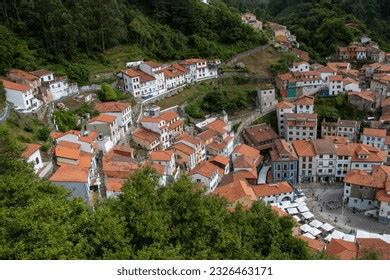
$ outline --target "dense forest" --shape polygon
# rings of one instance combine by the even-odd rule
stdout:
[[[0,74],[4,73],[9,67],[18,67],[26,69],[32,69],[40,65],[53,62],[66,64],[68,62],[79,62],[88,57],[104,60],[99,54],[104,53],[107,49],[120,45],[133,45],[140,49],[146,58],[166,60],[197,56],[208,57],[220,57],[225,58],[237,52],[242,51],[266,42],[266,38],[242,23],[238,12],[221,1],[214,0],[212,5],[206,5],[197,0],[85,0],[0,0]]]
[[[216,196],[204,195],[203,191],[194,187],[195,186],[186,176],[164,188],[158,188],[158,178],[152,169],[139,170],[125,185],[123,195],[117,199],[110,199],[100,203],[93,209],[82,201],[77,199],[69,200],[65,189],[51,185],[48,181],[39,179],[33,173],[32,167],[23,161],[20,154],[22,147],[3,124],[0,128],[0,259],[304,259],[322,257],[322,255],[311,255],[303,241],[293,237],[291,233],[294,222],[290,217],[279,218],[269,207],[261,203],[257,203],[248,211],[238,206],[233,213],[227,209],[227,202]]]
[[[390,51],[390,1],[386,0],[271,0],[225,0],[223,1],[233,6],[242,12],[247,11],[255,12],[260,19],[267,20],[274,20],[288,26],[291,31],[297,36],[298,41],[302,43],[301,48],[310,52],[312,58],[316,60],[321,60],[334,53],[339,45],[346,45],[355,40],[362,34],[367,34],[380,44],[385,51]]]

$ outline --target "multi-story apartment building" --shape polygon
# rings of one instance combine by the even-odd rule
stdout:
[[[284,115],[285,133],[284,137],[288,141],[300,140],[313,139],[317,139],[317,114],[299,113],[285,113]]]
[[[335,182],[336,166],[336,149],[334,144],[332,141],[324,139],[315,139],[317,140],[312,140],[312,142],[316,156],[316,166],[317,182]]]
[[[29,113],[37,110],[42,103],[38,99],[34,97],[33,93],[33,89],[29,85],[14,83],[3,79],[2,83],[6,93],[6,98],[8,102],[12,103],[15,107],[15,109],[22,113]]]
[[[277,104],[276,109],[278,124],[278,128],[279,134],[281,137],[285,137],[285,126],[286,126],[284,117],[285,113],[302,113],[313,114],[314,112],[314,97],[310,96],[302,96],[300,97],[294,101],[282,101]]]
[[[306,182],[317,182],[317,177],[316,170],[317,172],[316,159],[316,152],[313,145],[312,141],[306,140],[298,140],[291,142],[294,148],[298,157],[298,174],[297,179],[299,183]]]
[[[120,130],[121,137],[124,137],[126,133],[129,129],[132,124],[132,112],[130,103],[122,102],[106,102],[102,103],[97,103],[95,106],[95,110],[96,110],[100,113],[110,115],[117,117],[118,123]]]
[[[327,122],[324,120],[321,125],[321,137],[323,138],[326,136],[341,136],[346,137],[352,141],[356,141],[357,139],[357,135],[359,132],[360,126],[360,122],[351,120],[342,120],[338,119],[337,122]]]
[[[342,92],[344,91],[344,86],[343,82],[344,80],[342,76],[340,75],[335,75],[333,76],[328,76],[327,80],[327,84],[329,89],[329,96],[334,96],[338,95]]]
[[[297,184],[298,164],[298,157],[291,143],[289,143],[283,139],[275,140],[273,149],[271,151],[271,161],[272,169],[273,181],[288,181],[292,184]]]
[[[361,136],[361,142],[364,144],[373,146],[380,149],[384,149],[385,145],[386,135],[387,132],[386,129],[378,129],[368,128],[364,128],[362,133]]]

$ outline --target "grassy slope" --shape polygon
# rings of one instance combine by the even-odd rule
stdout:
[[[281,57],[281,54],[274,49],[273,47],[269,46],[264,49],[256,52],[238,61],[244,63],[249,71],[261,77],[267,76],[271,76],[270,67],[273,64],[277,63]]]

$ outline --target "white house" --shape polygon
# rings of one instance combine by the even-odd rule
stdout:
[[[118,121],[116,116],[109,115],[105,114],[102,114],[92,119],[87,123],[86,127],[88,131],[97,131],[99,134],[99,138],[103,140],[105,139],[103,138],[107,138],[115,145],[120,139],[120,135]]]
[[[266,203],[279,203],[285,201],[293,201],[294,197],[293,189],[291,185],[286,181],[282,181],[284,182],[279,182],[274,184],[270,184],[258,185],[253,186],[253,190],[258,200],[262,200]]]
[[[173,178],[171,179],[175,179],[178,177],[179,171],[176,167],[175,154],[173,151],[152,151],[149,156],[149,158],[153,163],[158,164],[164,167],[164,174],[166,174],[166,176]]]
[[[327,82],[329,90],[329,95],[331,96],[335,96],[340,94],[344,89],[343,80],[344,80],[342,76],[340,75],[336,75],[332,76],[328,76],[328,80]]]
[[[292,66],[292,67],[289,68],[291,72],[305,72],[310,70],[310,64],[306,62],[294,62]]]
[[[149,98],[158,94],[156,78],[140,70],[136,69],[125,69],[118,73],[117,76],[119,80],[118,83],[118,87],[123,91],[128,92],[136,98]]]
[[[6,93],[6,97],[7,101],[13,103],[17,110],[23,113],[29,113],[35,111],[42,104],[39,100],[35,98],[33,94],[33,90],[29,85],[19,84],[5,80],[3,80],[3,86]]]
[[[132,111],[130,103],[122,102],[106,102],[102,103],[98,103],[95,105],[95,109],[100,113],[110,115],[117,117],[117,119],[120,130],[121,137],[124,137],[127,132],[128,132],[130,127],[132,124]]]
[[[40,171],[39,170],[43,168],[43,164],[41,156],[40,149],[41,145],[37,144],[28,144],[27,147],[22,154],[22,155],[27,162],[33,164],[33,167],[36,174]]]
[[[206,186],[208,192],[212,192],[217,186],[221,180],[221,179],[224,174],[224,170],[223,170],[215,165],[207,161],[200,164],[193,169],[189,174],[193,181],[200,183]]]
[[[156,84],[156,88],[157,94],[161,94],[167,91],[165,82],[165,78],[164,71],[162,71],[163,67],[161,64],[151,61],[147,61],[139,65],[139,69],[145,73],[155,78]]]
[[[386,129],[378,129],[368,128],[364,128],[363,132],[361,136],[361,142],[364,144],[373,146],[380,149],[384,149],[386,137],[386,133],[387,133]]]

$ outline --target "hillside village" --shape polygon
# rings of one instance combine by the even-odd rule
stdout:
[[[33,166],[38,176],[69,190],[73,197],[80,197],[93,206],[98,200],[117,197],[121,194],[124,183],[132,173],[141,168],[151,167],[161,176],[158,184],[162,187],[186,174],[200,188],[204,188],[207,195],[217,195],[227,199],[231,212],[239,204],[249,208],[255,201],[263,201],[271,206],[279,216],[291,215],[297,223],[295,235],[307,241],[313,251],[326,250],[330,255],[345,259],[355,259],[367,248],[379,247],[383,258],[390,258],[390,240],[389,231],[383,234],[359,230],[345,232],[336,222],[322,221],[309,208],[301,188],[310,184],[321,186],[343,185],[342,206],[367,216],[375,223],[390,224],[390,136],[388,129],[390,118],[390,54],[381,51],[378,45],[365,35],[360,42],[339,49],[326,65],[312,63],[308,53],[300,49],[296,38],[285,26],[271,22],[265,24],[273,31],[274,43],[281,51],[295,53],[298,61],[291,64],[288,72],[276,75],[274,85],[259,85],[257,95],[260,111],[276,113],[277,127],[264,123],[244,127],[241,135],[237,135],[228,114],[224,112],[190,124],[180,106],[164,109],[152,104],[154,99],[163,98],[173,92],[178,95],[182,89],[207,80],[216,79],[221,76],[219,69],[223,63],[218,59],[191,58],[171,63],[140,60],[128,63],[116,75],[115,87],[135,100],[141,110],[135,114],[133,105],[127,101],[96,102],[94,108],[99,114],[86,120],[81,130],[51,131],[52,147],[49,154],[52,158],[44,162],[38,143],[29,143],[22,156]],[[3,80],[7,100],[18,114],[30,114],[79,94],[79,87],[64,77],[56,77],[53,72],[45,70],[27,71],[12,68]],[[361,121],[353,119],[321,120],[316,110],[316,97],[332,98],[340,95],[346,96],[349,103],[362,111],[380,114]],[[242,21],[261,31],[263,25],[252,13],[242,14]],[[356,67],[356,62],[364,62],[361,67]]]

